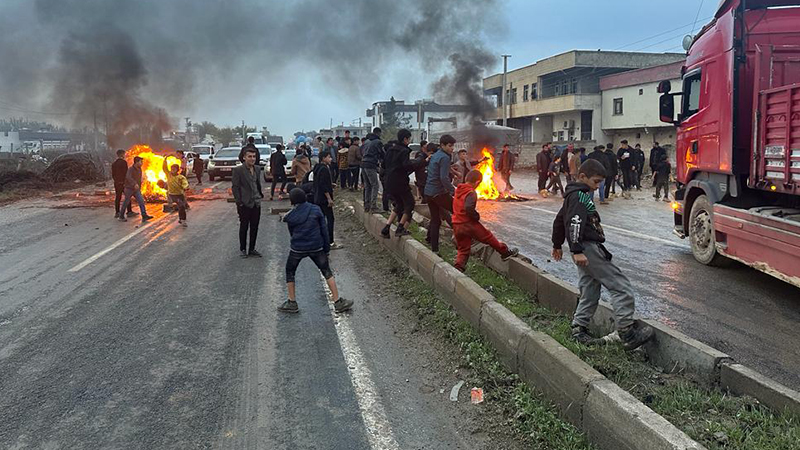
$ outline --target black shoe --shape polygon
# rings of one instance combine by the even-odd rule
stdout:
[[[396,229],[395,233],[395,237],[400,238],[403,236],[409,235],[412,233],[403,227],[399,226]]]
[[[294,301],[286,300],[282,305],[278,307],[278,311],[288,313],[297,313],[299,312],[299,308],[296,301]]]
[[[262,254],[259,254],[261,253],[254,249],[249,251],[248,256],[259,257],[259,258],[262,257]]]
[[[339,298],[338,300],[334,302],[334,309],[336,313],[341,313],[350,310],[352,307],[354,302],[351,300],[347,300],[343,298]]]
[[[510,249],[508,254],[504,256],[501,257],[502,260],[505,261],[509,259],[510,258],[518,256],[519,252],[518,248],[514,248]]]
[[[390,225],[386,225],[381,231],[381,236],[384,238],[389,239],[390,237]]]
[[[124,217],[124,215],[122,216],[118,216],[118,220],[122,222],[127,222],[127,218]]]
[[[618,330],[623,346],[624,350],[628,351],[632,351],[641,346],[653,338],[654,332],[652,328],[648,326],[639,327],[635,324]]]
[[[248,252],[246,250],[242,249],[241,251],[240,249],[240,256],[243,258],[247,258],[248,256]]]
[[[132,211],[128,211],[130,212],[127,212],[127,217],[134,217],[139,215],[140,214]]]
[[[115,213],[114,218],[117,219],[118,219],[120,215],[118,214],[120,213]]]
[[[143,223],[149,220],[154,218],[155,217],[146,214],[144,215],[143,215],[141,219]]]
[[[572,338],[579,343],[588,346],[595,345],[598,341],[590,335],[586,327],[576,325],[572,327]]]

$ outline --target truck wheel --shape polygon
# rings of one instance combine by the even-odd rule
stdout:
[[[689,219],[689,235],[693,254],[696,260],[703,264],[713,266],[720,266],[725,264],[727,258],[717,252],[716,247],[715,235],[713,221],[713,208],[706,195],[702,195],[697,197],[692,207]]]

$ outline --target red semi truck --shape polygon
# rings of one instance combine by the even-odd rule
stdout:
[[[661,120],[677,125],[676,161],[678,188],[673,205],[676,232],[681,238],[689,237],[694,257],[703,264],[720,265],[730,258],[800,287],[800,1],[723,0],[714,19],[690,42],[682,75],[682,90],[672,94],[669,80],[659,83]],[[675,98],[679,99],[679,113],[675,116]]]

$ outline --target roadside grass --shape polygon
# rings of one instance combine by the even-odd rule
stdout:
[[[648,363],[644,352],[626,353],[618,343],[595,347],[583,346],[571,339],[570,318],[539,305],[522,289],[506,277],[485,266],[479,258],[471,257],[465,273],[482,287],[494,295],[497,300],[536,330],[547,333],[609,379],[633,395],[694,439],[710,449],[777,450],[800,449],[800,418],[790,413],[777,413],[750,397],[731,396],[719,389],[704,387],[685,374],[666,374],[660,369]],[[453,264],[456,251],[448,239],[440,239],[440,257]],[[427,246],[424,233],[415,222],[409,229],[416,240]]]

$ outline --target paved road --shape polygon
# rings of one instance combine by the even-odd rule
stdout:
[[[158,217],[149,225],[137,228],[138,220],[122,224],[112,220],[110,210],[41,200],[0,207],[0,388],[0,448],[225,448],[270,449],[517,448],[508,442],[497,443],[480,431],[480,422],[464,388],[460,403],[448,402],[449,388],[458,378],[429,343],[424,351],[394,334],[404,325],[398,302],[381,295],[374,282],[382,274],[370,272],[369,264],[358,265],[346,248],[333,255],[342,293],[358,302],[352,314],[337,317],[331,312],[319,272],[306,260],[298,274],[298,294],[303,311],[297,315],[279,315],[275,308],[285,297],[283,266],[288,249],[288,232],[275,216],[263,215],[259,243],[265,259],[239,259],[233,206],[221,200],[194,203],[187,230],[177,226],[175,215]]]
[[[727,269],[708,267],[695,262],[688,243],[671,234],[672,212],[667,203],[653,201],[651,191],[636,192],[634,200],[616,199],[608,206],[598,205],[608,240],[607,245],[617,262],[631,279],[638,294],[637,309],[642,316],[655,319],[731,355],[737,360],[795,389],[800,390],[800,333],[796,332],[800,324],[800,290],[753,269],[739,264]],[[573,264],[567,261],[557,263],[549,261],[552,221],[561,204],[560,198],[540,199],[536,193],[535,174],[525,174],[511,179],[520,194],[535,199],[525,203],[481,202],[479,208],[482,218],[499,237],[516,246],[538,266],[577,285],[577,273]]]

